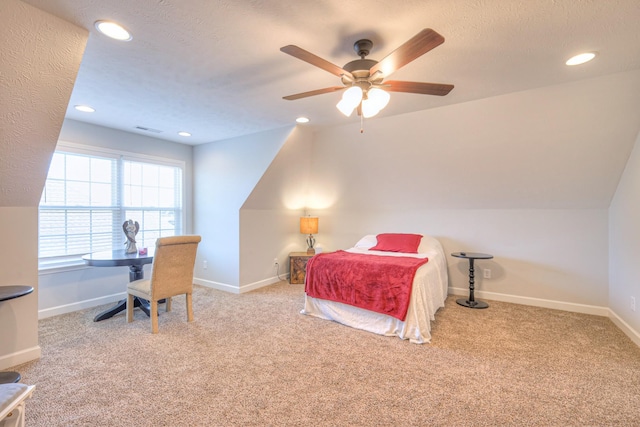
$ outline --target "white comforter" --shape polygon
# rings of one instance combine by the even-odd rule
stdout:
[[[366,254],[374,256],[407,256],[423,258],[428,257],[429,261],[418,269],[414,278],[409,307],[406,318],[402,321],[396,318],[345,304],[311,297],[305,294],[305,304],[300,313],[335,321],[348,326],[386,336],[396,336],[419,344],[431,342],[431,321],[435,319],[435,313],[439,308],[444,306],[444,302],[447,296],[448,279],[446,259],[442,246],[438,240],[430,236],[423,236],[418,254],[372,251],[362,248],[356,247],[346,250],[349,252]]]

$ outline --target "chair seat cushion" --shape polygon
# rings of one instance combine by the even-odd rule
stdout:
[[[9,384],[0,384],[0,415],[10,411],[26,397],[26,392],[31,388],[25,384],[17,383],[11,383]]]
[[[143,279],[141,280],[137,280],[129,283],[128,286],[128,290],[130,290],[134,292],[135,293],[140,293],[148,295],[152,294],[151,293],[151,281],[147,279]]]

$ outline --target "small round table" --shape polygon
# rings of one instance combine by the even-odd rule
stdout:
[[[461,298],[456,300],[457,304],[471,308],[481,309],[489,307],[488,303],[481,301],[476,301],[474,297],[474,260],[479,259],[493,259],[492,255],[482,253],[464,252],[456,252],[451,254],[451,256],[459,258],[465,258],[469,260],[469,286],[470,294],[468,299]]]
[[[27,295],[33,292],[34,288],[30,286],[18,285],[12,286],[0,286],[0,301],[5,301]],[[22,376],[17,372],[9,372],[0,372],[0,384],[13,383],[19,382]]]
[[[154,248],[149,248],[147,253],[141,255],[139,252],[131,253],[126,253],[125,249],[97,252],[87,254],[82,257],[85,263],[90,266],[102,267],[129,266],[129,278],[130,282],[144,278],[144,273],[143,269],[144,265],[153,263]],[[95,316],[94,322],[98,322],[112,317],[116,314],[126,310],[126,305],[127,299],[125,298],[113,307],[102,312]],[[139,307],[148,317],[150,314],[150,307],[149,302],[138,297],[134,297],[134,307]]]

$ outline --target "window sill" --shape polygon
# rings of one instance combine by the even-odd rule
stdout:
[[[70,260],[62,262],[48,263],[44,263],[39,265],[38,271],[39,275],[53,274],[84,269],[89,268],[80,258],[76,260]]]

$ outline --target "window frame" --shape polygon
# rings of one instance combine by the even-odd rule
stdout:
[[[59,140],[54,151],[60,151],[68,153],[89,156],[114,158],[118,163],[118,210],[122,212],[133,209],[124,205],[124,195],[123,162],[128,161],[180,168],[181,172],[180,204],[181,202],[180,229],[184,234],[188,209],[186,202],[186,190],[187,186],[186,177],[186,162],[182,160],[112,149],[97,146],[81,144]],[[59,271],[73,270],[87,267],[80,255],[40,258],[38,253],[38,267],[40,273],[53,273]],[[40,236],[38,230],[38,252],[40,251]],[[38,219],[40,216],[40,203],[38,209]],[[45,181],[48,177],[48,171]],[[43,184],[43,192],[45,187]]]

